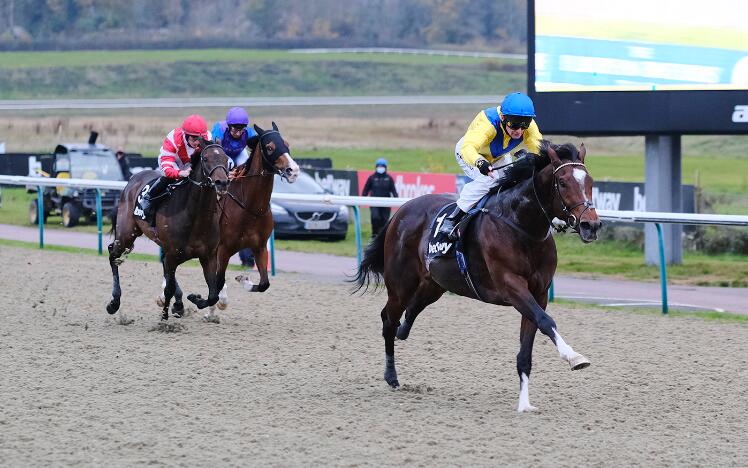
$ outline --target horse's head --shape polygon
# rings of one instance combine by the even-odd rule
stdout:
[[[571,143],[555,147],[548,145],[546,151],[553,168],[554,185],[557,196],[553,204],[554,216],[566,221],[571,228],[578,232],[582,241],[588,243],[597,239],[597,232],[602,224],[591,201],[593,180],[584,164],[586,149],[583,143],[578,151]],[[562,159],[555,150],[557,150],[567,157]]]
[[[263,159],[263,163],[274,171],[276,171],[290,183],[294,183],[300,172],[298,164],[292,159],[287,141],[282,136],[278,129],[277,125],[273,121],[272,126],[272,130],[264,130],[255,124],[254,127],[258,135],[254,137],[255,141],[250,141],[251,146],[259,145]]]
[[[191,158],[191,165],[193,169],[193,177],[198,183],[215,188],[216,192],[219,196],[226,194],[229,182],[228,175],[228,158],[221,146],[209,140],[200,139],[200,150],[194,152]]]

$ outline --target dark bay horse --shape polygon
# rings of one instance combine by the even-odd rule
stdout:
[[[112,299],[107,306],[107,313],[114,314],[119,309],[121,293],[118,268],[132,248],[136,238],[143,234],[162,247],[164,277],[166,281],[162,320],[168,319],[169,302],[177,292],[173,312],[175,316],[181,316],[183,307],[175,276],[177,266],[192,258],[199,258],[206,282],[209,288],[208,299],[203,299],[192,295],[187,297],[200,309],[218,302],[216,251],[219,240],[219,219],[218,198],[227,193],[228,183],[228,158],[220,145],[201,139],[201,149],[196,151],[191,158],[192,171],[182,184],[174,189],[173,193],[158,209],[155,215],[155,226],[133,214],[135,204],[144,186],[162,174],[152,170],[139,172],[131,178],[121,195],[113,224],[114,240],[108,247],[113,279]]]
[[[259,284],[253,284],[246,275],[241,275],[237,278],[246,290],[257,292],[263,292],[269,288],[267,243],[274,226],[270,203],[275,173],[292,183],[297,179],[300,169],[291,156],[288,144],[279,131],[277,126],[273,121],[271,130],[264,130],[256,125],[254,127],[258,135],[250,139],[248,144],[251,149],[249,160],[238,168],[239,175],[232,180],[229,189],[229,196],[222,199],[221,204],[222,212],[220,218],[220,241],[217,248],[217,284],[220,292],[218,306],[221,310],[228,306],[227,287],[225,283],[225,274],[230,258],[240,250],[246,248],[252,249],[260,277]],[[205,318],[211,320],[214,316],[215,307],[211,304]]]
[[[394,339],[406,340],[418,314],[426,307],[439,299],[445,291],[499,305],[511,305],[521,313],[520,348],[517,358],[517,369],[520,380],[519,412],[534,410],[529,401],[529,385],[534,337],[538,328],[553,341],[561,357],[575,370],[588,367],[589,361],[566,344],[558,332],[555,322],[546,312],[549,287],[557,266],[557,251],[550,227],[553,216],[567,221],[585,243],[596,240],[601,223],[591,202],[592,180],[584,164],[586,151],[583,145],[579,151],[571,144],[554,146],[544,140],[540,153],[535,160],[536,169],[530,178],[491,198],[463,235],[464,250],[475,292],[463,277],[454,258],[437,258],[429,264],[426,260],[430,224],[441,208],[455,199],[450,195],[425,195],[405,203],[391,219],[385,228],[368,246],[355,280],[359,289],[368,285],[372,279],[379,285],[383,276],[389,299],[381,312],[385,345],[385,381],[394,388],[399,387],[394,358]],[[405,320],[399,323],[404,311]]]

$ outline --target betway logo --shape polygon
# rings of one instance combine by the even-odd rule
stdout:
[[[737,123],[748,123],[748,105],[736,105],[733,112],[732,117],[732,122]]]
[[[336,179],[330,173],[323,178],[320,177],[319,173],[315,171],[314,176],[315,180],[325,189],[330,191],[335,195],[346,196],[350,195],[350,180],[346,179]]]
[[[426,194],[430,194],[435,192],[435,185],[422,184],[420,175],[416,177],[416,183],[405,183],[402,175],[397,175],[395,181],[396,189],[399,197],[408,198],[414,198]]]
[[[602,192],[597,187],[593,187],[592,192],[592,202],[596,208],[615,211],[619,210],[621,198],[621,194],[614,192]]]
[[[450,242],[437,242],[433,243],[428,243],[428,254],[446,254],[449,249],[453,244]]]

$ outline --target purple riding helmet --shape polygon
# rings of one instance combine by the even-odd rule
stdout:
[[[241,107],[234,107],[229,110],[226,117],[226,125],[249,125],[249,118],[247,112]]]

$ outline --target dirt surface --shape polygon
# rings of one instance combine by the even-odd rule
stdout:
[[[349,287],[332,279],[286,274],[273,279],[269,292],[253,295],[232,287],[230,309],[220,313],[221,323],[204,323],[198,311],[160,326],[154,299],[161,281],[157,263],[129,261],[121,267],[123,294],[122,312],[110,317],[103,311],[111,290],[108,262],[98,257],[0,247],[0,465],[230,465],[279,466],[339,465],[684,466],[745,466],[748,453],[744,440],[748,408],[744,390],[748,384],[748,325],[594,309],[574,309],[553,305],[550,310],[567,342],[593,362],[591,368],[571,373],[545,337],[537,337],[529,401],[540,409],[534,414],[516,414],[518,384],[515,368],[519,322],[518,312],[452,296],[445,297],[421,314],[408,341],[395,345],[402,390],[390,391],[382,380],[383,352],[379,314],[384,295],[349,296]],[[198,269],[184,269],[179,276],[185,291],[206,293]]]

